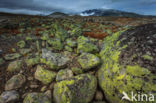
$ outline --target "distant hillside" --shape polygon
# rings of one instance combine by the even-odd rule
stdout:
[[[93,10],[88,10],[84,11],[81,13],[79,14],[82,16],[111,16],[126,17],[139,17],[144,16],[139,14],[129,12],[119,11],[121,10],[107,9],[91,9]]]
[[[54,18],[61,17],[65,17],[69,15],[64,13],[59,12],[55,12],[47,16],[50,17],[56,17]]]

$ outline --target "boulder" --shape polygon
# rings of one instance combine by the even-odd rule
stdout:
[[[34,75],[35,75],[35,79],[39,80],[40,81],[44,84],[46,85],[50,83],[55,79],[56,75],[56,73],[45,69],[42,67],[38,65],[37,68],[37,69]]]
[[[54,70],[58,70],[62,68],[66,67],[67,64],[70,60],[68,57],[63,54],[59,53],[51,53],[53,52],[46,50],[48,49],[42,49],[42,54],[41,63],[43,63],[47,65],[49,67]]]
[[[114,34],[111,36],[106,37],[104,40],[104,46],[100,53],[100,55],[102,59],[102,65],[98,72],[98,76],[99,84],[103,91],[107,100],[111,103],[128,103],[130,102],[125,100],[121,101],[121,100],[123,96],[123,92],[127,93],[131,100],[131,91],[135,94],[141,93],[146,94],[153,94],[153,96],[156,96],[156,74],[155,76],[156,70],[156,41],[156,37],[153,35],[156,34],[156,24],[147,24],[131,29],[130,29],[124,32],[118,32]],[[135,98],[138,100],[138,97]]]
[[[79,36],[79,38],[77,40],[78,45],[77,50],[78,53],[83,53],[84,52],[91,53],[95,53],[99,51],[98,47],[90,41],[87,37],[81,36]]]
[[[78,62],[81,66],[84,71],[87,71],[99,65],[101,61],[100,60],[96,55],[88,53],[84,53],[79,56],[77,62],[78,60]]]
[[[54,97],[54,101],[57,103],[87,103],[91,102],[94,96],[97,86],[97,80],[95,76],[87,74],[81,74],[83,75],[79,75],[74,77],[67,80],[62,81],[55,84],[54,87],[53,95]]]

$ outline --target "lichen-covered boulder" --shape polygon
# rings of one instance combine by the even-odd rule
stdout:
[[[73,40],[70,38],[66,40],[66,44],[70,47],[72,47],[72,48],[77,46],[77,42]]]
[[[74,77],[67,80],[62,81],[57,83],[57,84],[54,85],[54,92],[53,90],[54,101],[57,103],[88,103],[92,101],[90,100],[92,100],[96,90],[97,85],[97,81],[95,76],[87,74],[81,74],[83,75],[79,75]]]
[[[28,67],[30,67],[36,65],[40,62],[40,58],[38,57],[34,58],[26,59],[25,62]]]
[[[48,42],[52,47],[53,49],[58,50],[62,50],[64,45],[63,44],[60,39],[49,39]]]
[[[10,54],[6,54],[4,57],[5,60],[11,60],[16,59],[22,56],[20,55],[22,54],[17,53],[14,53]]]
[[[71,47],[67,46],[65,46],[65,50],[70,52],[74,51],[73,50]]]
[[[143,97],[144,103],[149,102],[149,94],[153,94],[153,96],[156,96],[156,74],[155,76],[156,70],[156,35],[155,37],[156,31],[156,24],[146,24],[126,31],[122,33],[123,32],[118,32],[114,34],[111,36],[106,37],[104,40],[104,46],[100,53],[101,59],[102,57],[103,64],[99,70],[98,73],[98,77],[100,86],[102,89],[107,99],[110,103],[129,103],[129,101],[123,100],[121,100],[123,96],[123,92],[128,94],[127,95],[129,96],[130,100],[131,101],[135,102],[135,100],[139,100],[139,96],[135,96],[136,99],[133,101],[134,98],[132,98],[131,93],[140,95],[140,93],[146,94],[148,95],[147,100]]]
[[[67,64],[70,60],[68,57],[63,54],[59,53],[51,53],[53,52],[46,50],[48,49],[42,49],[42,57],[40,61],[40,62],[45,64],[50,68],[54,70],[58,70],[62,68],[66,67]]]
[[[38,93],[34,92],[32,93],[28,93],[24,99],[23,103],[52,103],[50,98],[47,97],[49,96],[47,96],[43,93]]]
[[[73,72],[69,69],[64,69],[60,70],[57,74],[56,79],[56,81],[59,81],[71,78],[73,76]]]
[[[45,69],[42,67],[38,65],[37,68],[37,69],[34,75],[35,75],[35,79],[39,80],[40,81],[44,84],[46,85],[50,83],[55,79],[56,75],[56,73]]]
[[[20,88],[26,81],[26,79],[24,75],[20,74],[16,75],[15,75],[10,79],[6,82],[5,86],[5,90],[11,90]]]
[[[11,72],[15,72],[16,70],[18,73],[21,69],[22,65],[22,60],[18,60],[11,62],[8,66],[7,71]]]
[[[78,58],[78,62],[81,66],[84,71],[87,71],[99,65],[100,64],[100,60],[96,55],[88,53],[85,53],[81,54]]]
[[[84,52],[91,53],[95,53],[99,51],[98,47],[90,41],[87,37],[81,36],[79,36],[77,40],[78,45],[77,50],[78,53],[83,53]]]

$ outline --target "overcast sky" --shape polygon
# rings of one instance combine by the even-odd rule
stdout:
[[[74,13],[81,12],[85,10],[92,9],[100,8],[109,9],[115,9],[125,11],[133,12],[141,14],[150,15],[156,15],[156,0],[0,0],[0,12],[9,12],[16,13],[35,14],[48,14],[52,12],[58,11],[66,13]]]

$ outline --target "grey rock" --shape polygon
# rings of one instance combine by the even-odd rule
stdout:
[[[15,103],[17,100],[19,100],[19,95],[18,92],[14,90],[11,91],[6,91],[1,94],[0,98],[1,98],[0,101],[2,100],[3,102],[2,103],[10,103],[11,102],[11,103]],[[1,102],[0,102],[1,103]]]
[[[68,57],[63,54],[59,53],[51,53],[53,52],[46,50],[48,49],[42,49],[42,54],[41,63],[43,63],[50,67],[51,69],[56,70],[60,69],[65,67],[70,60]]]

